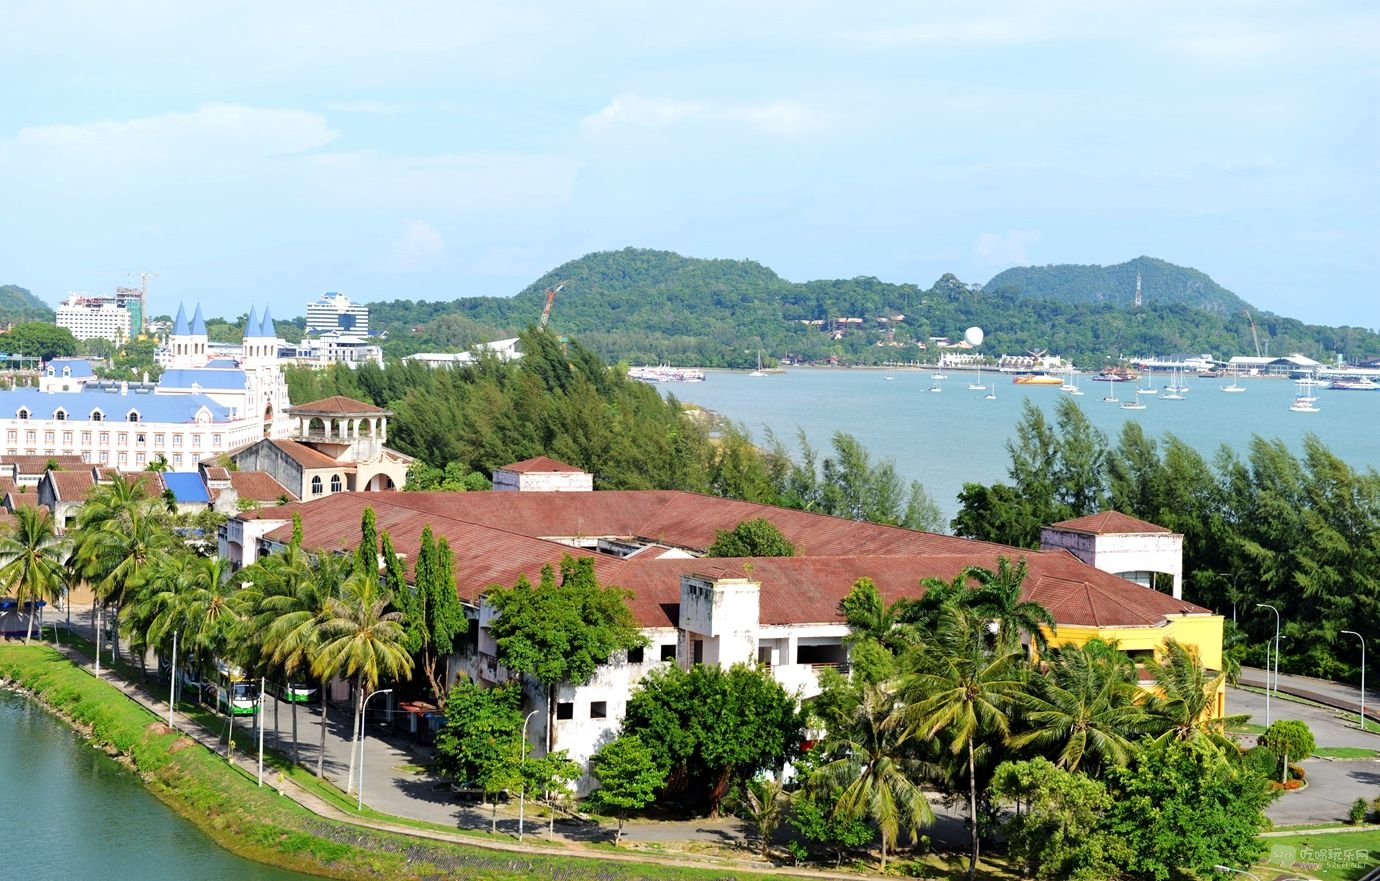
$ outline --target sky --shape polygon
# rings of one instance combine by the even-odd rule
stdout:
[[[929,286],[945,272],[978,283],[1013,265],[1116,264],[1144,254],[1199,269],[1258,308],[1316,323],[1380,328],[1380,5],[1328,0],[1148,3],[710,0],[684,4],[637,2],[224,2],[16,0],[0,11],[0,277],[54,304],[74,290],[105,294],[149,271],[149,313],[173,313],[180,301],[229,318],[268,303],[277,319],[304,314],[306,302],[334,290],[361,302],[513,294],[562,263],[597,250],[647,246],[702,258],[752,258],[792,281],[865,276]]]

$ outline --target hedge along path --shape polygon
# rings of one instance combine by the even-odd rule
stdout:
[[[48,645],[14,646],[0,646],[0,677],[33,695],[84,735],[133,769],[153,794],[227,850],[249,859],[295,871],[342,879],[432,879],[455,876],[486,881],[521,877],[608,881],[637,878],[705,879],[782,877],[857,879],[856,874],[759,866],[728,861],[712,865],[662,856],[596,851],[573,845],[561,848],[498,840],[477,840],[471,836],[373,820],[365,823],[288,779],[260,788],[252,778],[214,753],[221,734],[194,725],[186,733],[169,729],[154,707],[157,701],[141,689],[120,680],[96,679],[87,669]]]

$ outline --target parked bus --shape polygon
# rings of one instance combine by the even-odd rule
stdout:
[[[259,696],[258,684],[253,680],[245,678],[243,671],[218,659],[215,663],[215,673],[212,679],[217,710],[235,715],[252,715],[256,712]]]
[[[316,699],[318,692],[317,688],[309,684],[297,682],[285,684],[269,682],[267,686],[269,694],[281,701],[289,703],[311,703]]]

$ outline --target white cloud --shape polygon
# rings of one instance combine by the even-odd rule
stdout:
[[[298,153],[324,146],[337,138],[321,115],[300,110],[257,108],[239,104],[206,104],[192,112],[175,112],[121,121],[106,120],[75,124],[57,124],[22,128],[15,138],[14,149],[70,163],[106,164],[167,162],[171,159],[204,159],[208,156],[258,157]]]
[[[1234,27],[1226,27],[1216,32],[1201,32],[1178,34],[1165,39],[1166,48],[1185,54],[1209,60],[1224,61],[1240,61],[1277,56],[1286,49],[1290,40],[1285,34],[1256,31]]]
[[[1006,267],[1030,263],[1026,247],[1039,241],[1041,233],[1037,230],[1011,230],[1005,233],[981,233],[974,246],[974,254],[988,265]]]
[[[582,125],[588,130],[599,132],[622,128],[657,129],[683,124],[735,126],[766,134],[789,136],[819,129],[828,123],[827,116],[799,102],[781,101],[762,104],[729,104],[717,105],[697,100],[647,99],[631,93],[615,97],[609,104],[583,120]]]
[[[458,214],[492,217],[517,215],[528,216],[534,211],[548,211],[568,202],[574,185],[577,163],[564,157],[499,153],[448,154],[431,156],[388,156],[365,151],[309,156],[303,177],[317,189],[349,205],[405,206],[412,209],[423,208]]]
[[[426,268],[446,252],[445,238],[433,227],[424,220],[411,220],[406,222],[402,231],[392,241],[393,267],[402,271],[419,271]]]

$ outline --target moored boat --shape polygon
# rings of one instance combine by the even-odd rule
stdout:
[[[1029,373],[1020,373],[1013,376],[1013,383],[1018,384],[1052,385],[1061,386],[1064,381],[1059,377],[1045,373],[1035,372]]]
[[[1334,379],[1329,382],[1326,387],[1331,390],[1360,390],[1365,391],[1380,390],[1380,384],[1366,377],[1362,377],[1351,379]]]

